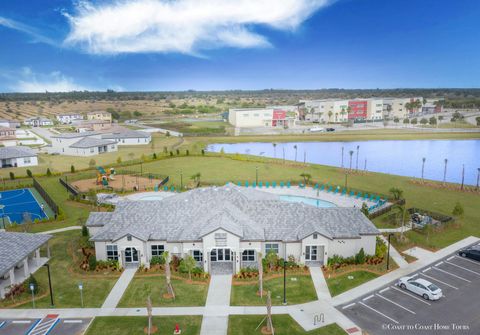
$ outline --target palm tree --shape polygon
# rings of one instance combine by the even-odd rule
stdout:
[[[195,260],[191,255],[187,255],[182,261],[184,266],[188,273],[190,282],[192,279],[191,274],[197,265],[197,264]]]
[[[446,181],[446,177],[447,169],[448,160],[446,157],[444,160],[444,172],[443,181],[444,185]]]
[[[422,159],[422,174],[421,172],[422,184],[424,181],[424,168],[426,159],[424,156]]]
[[[274,158],[276,158],[276,148],[277,144],[276,143],[272,143],[274,150]]]
[[[297,160],[297,145],[294,145],[295,155],[295,163]]]
[[[394,200],[398,200],[402,199],[403,194],[403,190],[400,189],[395,187],[391,187],[389,191],[392,195],[394,199]]]
[[[311,178],[311,174],[303,172],[303,173],[299,175],[304,179],[304,183],[306,187]]]
[[[334,113],[330,110],[329,112],[328,110],[329,124],[331,122],[331,118],[333,114]]]
[[[361,146],[357,145],[357,149],[356,162],[356,169],[358,172],[358,165],[359,151],[359,147]]]
[[[351,150],[349,151],[350,157],[350,171],[352,168],[352,159],[354,152],[355,151]]]
[[[191,176],[190,179],[193,180],[196,185],[196,187],[200,186],[200,182],[201,174],[202,173],[198,172],[197,173]]]
[[[341,117],[342,115],[342,121],[344,119],[344,115],[348,113],[346,112],[344,107],[342,107],[342,109],[340,113]]]

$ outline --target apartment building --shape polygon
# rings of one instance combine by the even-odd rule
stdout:
[[[93,111],[95,112],[91,112],[87,113],[87,120],[95,120],[106,121],[111,123],[112,121],[112,117],[111,113],[104,111]]]
[[[287,128],[293,126],[295,123],[296,116],[290,116],[288,111],[284,108],[270,108],[250,108],[230,109],[228,119],[230,124],[236,127],[241,128],[268,127],[278,127]]]
[[[74,121],[83,119],[83,117],[81,114],[77,113],[72,113],[70,114],[61,114],[56,116],[57,121],[63,124],[70,124]]]

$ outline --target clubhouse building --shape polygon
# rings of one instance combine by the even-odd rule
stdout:
[[[326,264],[328,258],[334,255],[354,256],[362,247],[366,254],[375,254],[376,238],[380,233],[369,219],[356,208],[321,208],[281,200],[275,195],[252,189],[248,189],[232,185],[213,187],[200,188],[159,200],[147,201],[120,201],[113,212],[92,212],[86,222],[94,243],[98,260],[118,260],[123,267],[143,265],[148,266],[152,257],[159,256],[165,251],[180,258],[191,254],[202,268],[209,273],[236,273],[242,268],[249,266],[256,266],[260,252],[263,256],[272,251],[282,258],[294,257],[296,261],[310,266]]]

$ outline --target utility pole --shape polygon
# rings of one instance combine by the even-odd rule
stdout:
[[[356,164],[356,169],[358,172],[358,164],[359,154],[359,150],[360,146],[358,145],[357,144],[357,149]]]
[[[344,166],[344,146],[342,146],[341,151],[341,168],[345,167]]]
[[[465,189],[464,188],[464,178],[465,170],[465,166],[466,165],[462,164],[462,177],[461,190]]]
[[[258,187],[258,166],[255,167],[256,171],[256,178],[255,181],[256,179],[256,184]]]

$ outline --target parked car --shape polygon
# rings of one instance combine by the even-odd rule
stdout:
[[[326,128],[327,133],[328,132],[332,132],[335,131],[335,128]]]
[[[436,300],[440,299],[443,295],[441,289],[434,284],[426,280],[419,278],[416,279],[412,277],[403,277],[399,279],[398,285],[400,288],[408,290],[416,294],[421,296],[427,300]]]
[[[480,249],[472,248],[467,248],[469,249],[464,249],[459,251],[459,255],[462,257],[468,258],[473,260],[480,261]]]
[[[325,130],[324,128],[320,127],[313,127],[308,130],[311,132],[324,132]]]

